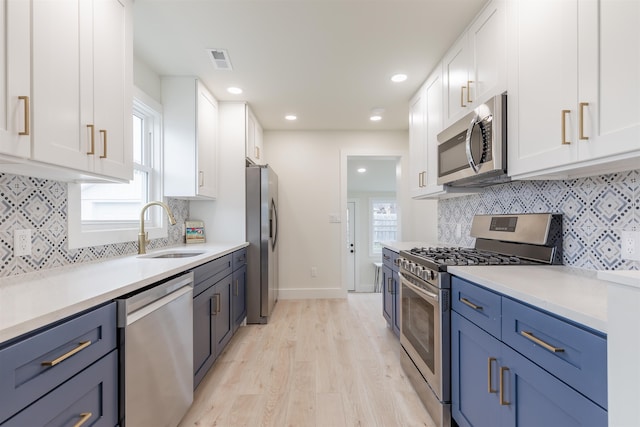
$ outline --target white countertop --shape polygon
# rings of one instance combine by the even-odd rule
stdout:
[[[429,247],[442,246],[434,243],[414,241],[384,241],[386,242],[381,242],[382,246],[390,249],[395,252],[407,251],[413,248],[420,247]]]
[[[607,282],[598,279],[595,272],[586,271],[563,266],[547,266],[534,265],[530,266],[451,266],[446,269],[450,273],[524,302],[589,327],[600,332],[607,333]]]
[[[69,316],[129,293],[247,246],[246,242],[240,243],[211,243],[176,246],[151,252],[148,255],[174,251],[201,251],[205,253],[193,257],[152,259],[141,256],[133,255],[39,271],[0,279],[0,343]]]
[[[599,279],[605,280],[611,282],[621,285],[625,285],[631,287],[636,288],[640,290],[640,270],[608,270],[604,271],[598,271],[597,275]]]

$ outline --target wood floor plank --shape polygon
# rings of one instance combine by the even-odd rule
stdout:
[[[226,427],[253,426],[273,427],[412,426],[433,427],[433,422],[401,369],[399,358],[401,349],[398,339],[387,326],[381,312],[381,294],[351,294],[345,299],[279,301],[268,325],[250,325],[241,327],[195,392],[194,403],[178,427]]]

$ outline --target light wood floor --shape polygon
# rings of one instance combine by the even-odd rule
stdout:
[[[400,343],[387,326],[381,314],[381,294],[350,294],[347,300],[324,300],[278,301],[269,324],[241,327],[196,391],[193,405],[179,426],[220,426],[329,427],[352,426],[433,426],[434,424],[401,369],[399,359]]]

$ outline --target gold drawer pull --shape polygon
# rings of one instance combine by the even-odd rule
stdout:
[[[461,86],[460,95],[460,101],[461,107],[466,107],[466,104],[464,104],[464,88],[465,90],[466,86]]]
[[[473,303],[467,299],[462,297],[459,300],[466,305],[474,309],[475,310],[481,310],[484,308],[481,306],[479,306]]]
[[[572,143],[566,139],[566,116],[571,113],[571,110],[562,110],[561,125],[561,130],[562,136],[561,140],[562,145],[568,145]]]
[[[504,373],[505,371],[509,371],[509,367],[500,367],[500,389],[499,393],[500,405],[505,406],[511,405],[510,404],[510,402],[504,400]]]
[[[86,127],[91,130],[89,131],[91,132],[90,137],[90,150],[85,154],[89,155],[93,155],[95,152],[95,128],[93,124],[87,124]]]
[[[101,158],[107,158],[107,130],[99,130],[99,133],[103,135],[103,155],[99,156]]]
[[[41,366],[54,366],[58,364],[77,353],[88,347],[93,342],[89,341],[83,341],[79,343],[77,347],[55,359],[51,361],[45,361],[41,362]]]
[[[235,286],[235,294],[233,295],[238,296],[239,296],[239,281],[240,280],[236,279]]]
[[[26,136],[30,135],[30,124],[29,120],[30,114],[29,97],[27,96],[18,96],[18,99],[24,101],[24,131],[18,133],[18,135],[22,136]]]
[[[471,103],[473,102],[470,97],[471,82],[472,83],[474,83],[474,81],[468,80],[467,89],[467,102]]]
[[[558,352],[564,352],[564,349],[562,348],[555,347],[534,336],[532,332],[525,331],[521,331],[521,335],[539,345],[550,351],[555,353]]]
[[[488,393],[496,393],[499,391],[492,388],[492,363],[496,361],[497,359],[493,357],[489,357],[488,360]]]
[[[75,424],[74,423],[73,427],[80,427],[92,417],[92,413],[90,412],[86,412],[80,414],[81,419]]]
[[[579,104],[580,111],[579,122],[579,139],[582,140],[587,140],[590,138],[584,134],[584,108],[590,105],[589,104],[588,102],[582,102],[580,103]]]

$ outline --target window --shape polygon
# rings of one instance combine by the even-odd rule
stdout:
[[[161,106],[140,91],[136,91],[133,106],[133,155],[134,179],[127,184],[116,184],[94,183],[69,185],[69,244],[71,248],[123,242],[136,240],[139,226],[139,216],[142,206],[152,200],[162,200],[161,151]],[[151,239],[168,235],[161,210],[150,209],[146,211],[145,226]]]
[[[382,242],[387,241],[396,241],[398,233],[398,221],[396,201],[392,199],[370,199],[370,214],[371,242],[370,251],[371,255],[381,254],[382,250]]]

